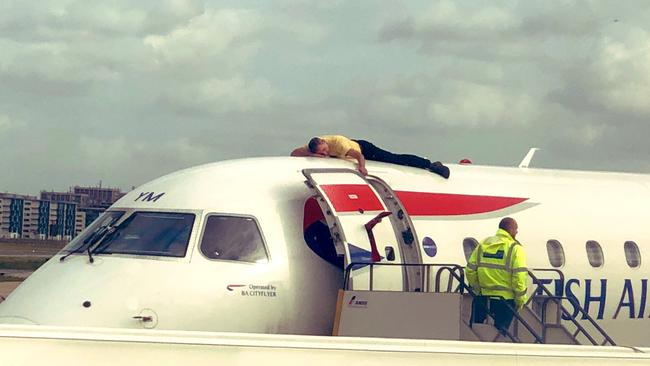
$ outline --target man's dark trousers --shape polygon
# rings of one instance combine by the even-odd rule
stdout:
[[[472,304],[472,323],[484,323],[488,312],[494,320],[494,326],[503,333],[509,328],[516,310],[516,306],[515,301],[511,299],[507,300],[503,299],[492,298],[485,296],[476,296]]]
[[[360,145],[361,152],[365,159],[369,160],[389,163],[420,168],[427,169],[431,168],[431,160],[414,155],[406,154],[397,154],[384,150],[365,140],[353,140]]]

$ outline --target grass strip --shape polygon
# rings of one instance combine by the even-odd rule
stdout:
[[[32,258],[10,257],[4,257],[0,259],[0,270],[8,270],[6,269],[19,270],[34,271],[46,262],[49,258]]]
[[[21,282],[25,279],[24,278],[16,277],[9,275],[0,275],[0,282]]]

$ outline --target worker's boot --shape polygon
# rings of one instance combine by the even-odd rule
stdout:
[[[446,179],[448,179],[450,175],[450,169],[441,163],[442,162],[437,161],[432,163],[431,162],[430,168],[429,166],[428,170],[441,176]]]

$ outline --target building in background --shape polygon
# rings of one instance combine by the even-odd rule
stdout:
[[[76,186],[71,188],[71,190],[75,195],[79,195],[83,197],[87,197],[87,202],[82,205],[85,207],[92,207],[103,208],[105,209],[109,207],[123,196],[126,195],[117,188],[103,188],[101,185],[97,187],[86,187]]]
[[[0,238],[9,238],[71,240],[93,221],[107,208],[124,195],[118,188],[104,188],[100,187],[71,187],[69,192],[52,192],[42,191],[40,197],[7,193],[0,193]]]
[[[42,200],[32,196],[4,193],[0,193],[0,238],[10,238],[70,240],[85,228],[85,212],[77,210],[77,204],[73,202],[62,202]]]
[[[89,200],[87,195],[78,194],[71,191],[69,192],[42,191],[41,191],[40,195],[40,199],[42,200],[58,202],[67,202],[74,203],[80,206],[87,206]]]
[[[96,187],[91,187],[75,186],[70,188],[68,192],[41,191],[40,198],[42,200],[65,202],[73,202],[78,205],[77,209],[85,214],[85,218],[84,227],[93,222],[101,213],[124,195],[119,188],[110,188],[102,187],[101,183]]]

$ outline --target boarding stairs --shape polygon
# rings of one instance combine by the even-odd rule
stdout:
[[[617,345],[614,341],[596,321],[575,301],[551,292],[543,282],[549,283],[549,275],[563,287],[564,277],[561,271],[553,269],[533,269],[528,272],[532,284],[529,288],[532,295],[524,308],[518,312],[511,308],[514,317],[510,328],[505,332],[499,332],[494,326],[489,312],[486,324],[472,323],[472,303],[475,297],[465,280],[463,267],[455,264],[352,263],[347,267],[344,286],[339,295],[334,331],[334,335],[398,338],[438,339],[493,342],[555,344]],[[378,290],[374,273],[381,266],[415,266],[422,273],[420,291],[394,291]],[[351,276],[352,270],[359,270],[361,265],[368,274],[368,283],[359,284],[359,278]],[[364,290],[354,290],[357,285]],[[539,279],[544,274],[544,282]]]

